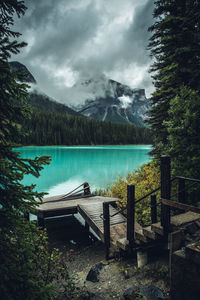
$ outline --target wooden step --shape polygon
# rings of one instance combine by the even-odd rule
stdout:
[[[188,223],[200,220],[200,214],[192,212],[188,211],[190,212],[183,213],[179,215],[173,216],[171,218],[171,223],[175,229],[178,227],[182,226]]]
[[[135,240],[137,240],[141,241],[145,243],[147,243],[149,239],[145,236],[142,229],[135,231]]]
[[[151,225],[151,230],[157,234],[160,234],[158,235],[162,236],[164,235],[163,231],[163,228],[160,223],[160,222],[156,223]]]
[[[155,233],[151,228],[151,226],[149,226],[144,228],[143,227],[143,232],[144,236],[145,236],[150,239],[155,240],[157,240],[159,237],[157,233],[156,235],[156,231]]]
[[[119,239],[117,242],[117,247],[125,251],[127,251],[129,248],[129,241],[125,238],[121,238],[123,239]]]
[[[200,241],[196,242],[195,242],[186,246],[185,250],[186,258],[190,259],[191,260],[195,263],[200,264]]]
[[[188,212],[184,213],[174,216],[171,217],[171,222],[170,220],[171,225],[171,229],[174,231],[183,226],[187,224],[192,222],[199,221],[200,219],[200,214],[192,212]],[[151,227],[152,231],[153,231],[158,234],[162,236],[163,234],[163,228],[160,223],[159,221],[158,223],[152,224]]]

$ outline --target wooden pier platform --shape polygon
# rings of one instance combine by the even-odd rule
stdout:
[[[93,205],[88,204],[84,204],[78,205],[78,211],[88,224],[101,239],[103,243],[104,241],[104,233],[103,212],[103,203],[93,203]],[[115,232],[111,233],[111,243],[114,242],[114,237],[117,238],[116,236],[117,234],[119,239],[125,237],[126,231],[126,218],[121,214],[117,214],[117,215],[110,218],[110,225],[111,231],[116,225],[119,226],[119,230]],[[114,215],[117,211],[114,207],[110,206],[110,216]]]
[[[60,196],[55,196],[44,198],[42,204],[41,204],[36,208],[36,212],[35,212],[38,217],[38,218],[43,219],[47,218],[52,217],[67,215],[78,213],[78,205],[88,205],[92,207],[92,206],[96,204],[101,204],[101,206],[103,202],[115,202],[119,200],[116,198],[105,197],[99,196],[83,196],[78,198],[74,197],[66,197],[65,199],[64,195],[58,195]]]
[[[127,226],[127,221],[125,217],[121,214],[119,214],[117,210],[112,204],[119,200],[117,198],[113,198],[100,196],[95,196],[91,195],[87,196],[83,196],[78,198],[72,197],[64,197],[64,194],[59,196],[48,197],[43,199],[43,203],[38,206],[36,210],[36,214],[38,218],[38,226],[44,226],[46,218],[63,216],[73,214],[79,213],[85,221],[85,225],[89,228],[90,226],[93,230],[102,241],[104,243],[106,243],[105,238],[106,235],[104,231],[103,203],[109,203],[109,211],[110,219],[109,223],[110,229],[110,235],[109,239],[110,247],[116,250],[118,248],[117,244],[119,240],[126,240]]]

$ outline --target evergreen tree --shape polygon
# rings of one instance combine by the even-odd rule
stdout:
[[[151,100],[153,105],[149,122],[153,131],[154,141],[154,149],[153,153],[159,155],[164,154],[168,151],[169,145],[167,122],[169,118],[170,100],[174,98],[179,93],[181,86],[185,85],[189,88],[195,90],[199,93],[200,89],[199,83],[200,79],[200,2],[196,0],[156,0],[155,5],[154,14],[155,22],[153,26],[148,29],[153,33],[150,39],[149,47],[151,54],[155,61],[150,71],[154,74],[153,76],[154,84],[156,89],[152,96]]]
[[[22,134],[21,121],[28,116],[29,110],[26,105],[27,93],[25,85],[17,82],[9,67],[8,59],[12,53],[18,53],[25,43],[18,43],[16,39],[20,34],[11,30],[15,13],[19,17],[23,15],[26,8],[23,1],[13,0],[2,0],[0,3],[0,108],[0,208],[0,278],[0,296],[2,300],[7,299],[48,299],[48,282],[45,283],[41,276],[43,273],[42,268],[46,266],[45,260],[47,256],[40,239],[40,232],[36,227],[25,220],[23,215],[33,210],[37,204],[35,198],[40,198],[44,195],[33,191],[34,186],[25,186],[20,183],[25,174],[32,174],[38,176],[43,164],[49,163],[49,157],[37,157],[33,160],[29,159],[21,159],[18,152],[13,151],[13,139]],[[40,248],[43,254],[39,257],[41,253]]]
[[[200,131],[200,100],[199,93],[184,86],[183,86],[177,96],[170,101],[169,117],[169,121],[165,123],[168,131],[169,149],[169,153],[172,159],[172,168],[175,174],[181,176],[184,174],[187,177],[200,178]]]

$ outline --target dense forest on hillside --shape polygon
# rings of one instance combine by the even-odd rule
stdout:
[[[64,113],[64,114],[52,112],[46,112],[33,109],[32,117],[29,120],[25,119],[23,126],[24,130],[29,133],[14,142],[28,145],[32,144],[37,145],[81,145],[85,144],[89,145],[96,144],[150,144],[152,141],[149,128],[138,128],[132,125],[118,124],[114,124],[109,122],[97,121],[83,117],[78,117]]]

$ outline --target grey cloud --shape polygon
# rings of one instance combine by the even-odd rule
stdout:
[[[152,25],[153,20],[152,16],[153,8],[153,1],[149,0],[146,4],[138,7],[135,12],[135,16],[131,25],[129,28],[129,30],[125,33],[124,38],[124,43],[125,47],[123,47],[124,52],[122,53],[125,57],[127,62],[134,61],[138,64],[142,64],[143,65],[147,64],[150,60],[147,50],[147,48],[148,40],[150,36],[148,32],[148,28]]]
[[[142,67],[149,64],[150,59],[146,50],[149,35],[147,29],[152,23],[153,0],[140,0],[140,2],[131,0],[58,0],[25,0],[28,9],[25,15],[22,19],[16,21],[16,28],[23,34],[22,38],[30,43],[30,46],[14,59],[24,63],[30,70],[36,78],[40,86],[47,94],[58,99],[65,99],[66,87],[57,86],[54,75],[55,71],[63,67],[68,67],[73,71],[79,73],[79,77],[84,76],[86,73],[91,75],[101,73],[110,73],[115,74],[115,70],[124,70],[134,63]],[[121,30],[119,25],[113,25],[110,35],[107,31],[112,21],[120,11],[127,10],[133,6],[136,7],[133,20],[129,25]],[[144,74],[141,83],[145,89],[151,86],[150,74]],[[96,41],[98,35],[100,40],[99,45]],[[45,69],[45,65],[50,67]]]

